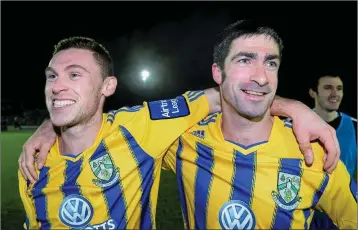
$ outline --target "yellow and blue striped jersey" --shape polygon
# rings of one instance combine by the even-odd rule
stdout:
[[[198,123],[182,135],[170,148],[164,159],[163,167],[172,169],[176,175],[184,221],[186,228],[195,229],[308,229],[315,209],[326,212],[340,229],[356,229],[357,221],[356,184],[350,181],[349,174],[341,161],[330,176],[323,171],[323,161],[324,151],[318,143],[313,143],[313,150],[315,154],[315,163],[309,167],[305,164],[290,123],[285,123],[275,116],[272,130],[268,141],[246,146],[225,140],[221,130],[222,113],[214,113]]]
[[[190,91],[174,99],[154,101],[146,103],[142,106],[126,107],[104,114],[101,128],[93,145],[77,156],[61,155],[59,149],[58,140],[51,150],[47,158],[45,166],[40,170],[38,182],[31,184],[26,182],[19,171],[19,190],[27,216],[26,226],[30,229],[68,229],[72,228],[95,229],[150,229],[155,228],[155,217],[159,182],[163,156],[171,145],[182,133],[208,115],[209,109],[208,101],[203,91]]]

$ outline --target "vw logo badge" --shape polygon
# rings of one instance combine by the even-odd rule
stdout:
[[[245,230],[254,229],[256,224],[255,216],[250,207],[245,203],[241,201],[237,200],[231,200],[223,205],[220,210],[219,213],[219,222],[222,229],[241,229]]]
[[[93,216],[93,208],[89,201],[85,198],[79,195],[70,195],[65,198],[62,203],[60,207],[59,214],[60,220],[66,225],[73,228],[79,228],[87,226],[90,222]]]

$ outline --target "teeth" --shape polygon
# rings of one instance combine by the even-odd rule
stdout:
[[[334,100],[328,100],[331,102],[338,102],[338,100],[336,99],[332,99]]]
[[[244,90],[244,92],[248,94],[257,95],[261,96],[265,94],[264,93],[252,91]]]
[[[62,107],[74,104],[75,102],[71,100],[54,100],[53,103],[54,107]]]

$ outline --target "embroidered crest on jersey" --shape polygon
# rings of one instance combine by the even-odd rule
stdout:
[[[108,153],[102,156],[97,158],[90,161],[90,165],[93,172],[97,179],[93,179],[93,183],[98,186],[101,187],[105,187],[110,186],[114,183],[119,179],[119,169],[114,167],[112,160]]]
[[[277,205],[286,210],[292,210],[296,208],[299,204],[301,202],[302,198],[298,196],[301,184],[301,178],[300,176],[282,172],[280,171],[278,175],[279,176],[277,184],[277,188],[278,192],[276,191],[272,191],[272,195],[273,199]]]
[[[180,96],[174,99],[164,100],[162,100],[148,102],[148,106],[151,120],[154,120],[169,119],[188,116],[190,112],[188,105],[184,97]]]

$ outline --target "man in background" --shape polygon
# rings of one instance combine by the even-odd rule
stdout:
[[[356,169],[357,165],[357,119],[339,111],[340,104],[343,98],[343,83],[341,77],[335,74],[325,74],[318,77],[312,86],[309,90],[309,94],[315,101],[314,111],[324,120],[332,126],[336,130],[337,138],[338,138],[341,150],[341,159],[346,166],[349,173],[356,181],[356,176],[354,173]]]
[[[337,138],[339,142],[341,150],[341,154],[340,159],[345,165],[352,179],[354,179],[357,183],[357,119],[354,118],[344,113],[339,111],[340,104],[343,98],[343,83],[341,77],[336,74],[323,74],[316,77],[309,90],[309,94],[314,100],[315,104],[313,110],[324,120],[333,127],[336,131]],[[312,222],[311,229],[337,229],[328,216],[323,213],[316,212]]]

